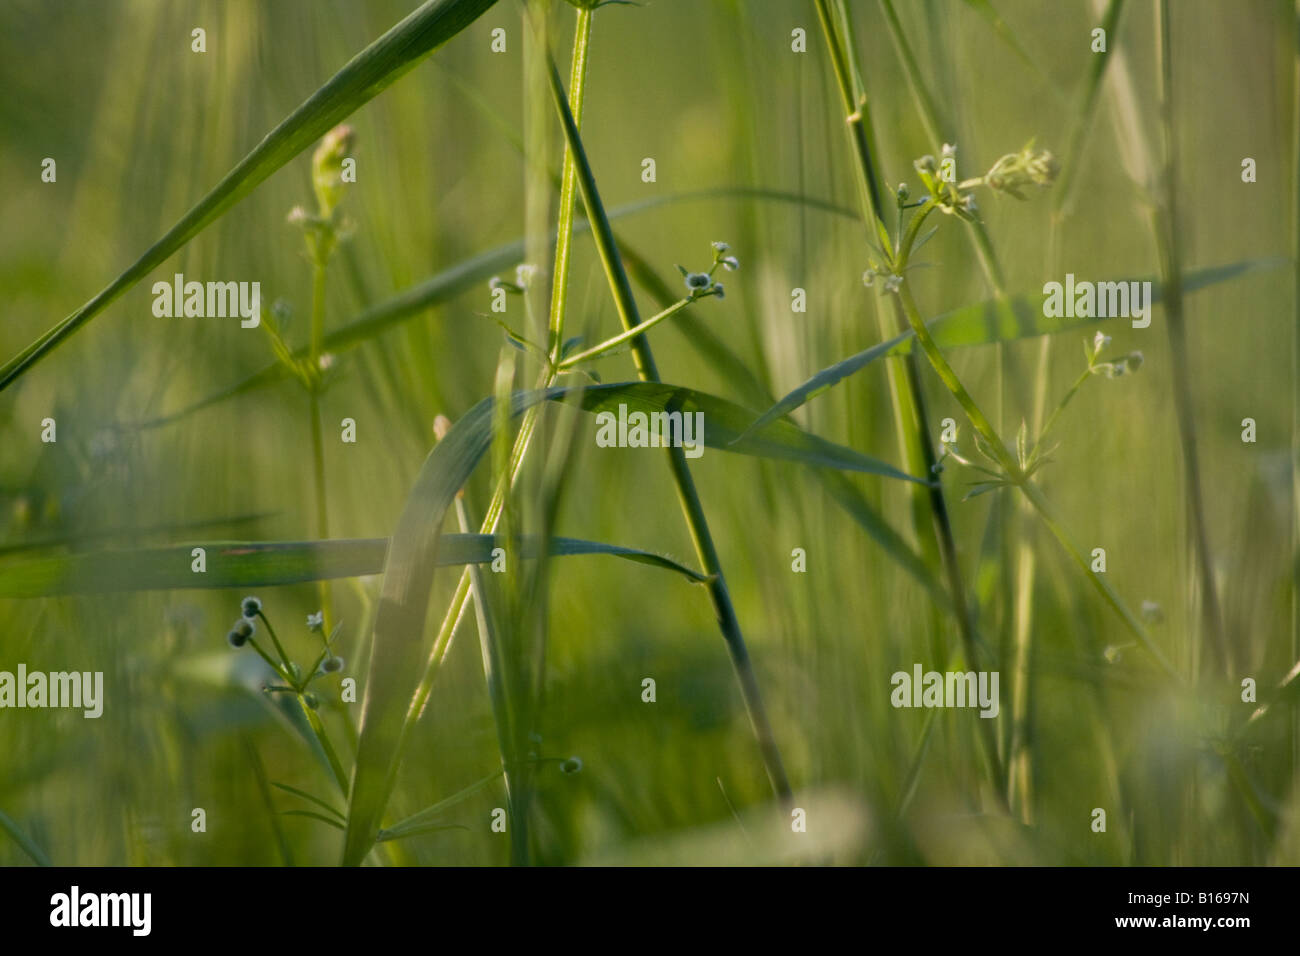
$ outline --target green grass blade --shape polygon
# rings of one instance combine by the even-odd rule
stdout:
[[[345,825],[335,819],[314,811],[294,809],[294,810],[279,811],[280,815],[287,816],[297,816],[311,818],[327,824],[334,829],[343,830]]]
[[[389,538],[295,542],[235,542],[130,550],[116,550],[43,558],[0,567],[0,598],[39,598],[58,595],[181,589],[210,589],[264,587],[377,574],[383,572]],[[707,582],[707,576],[671,558],[646,550],[573,538],[557,537],[550,539],[548,553],[553,556],[605,555],[676,572],[697,583]],[[499,536],[480,534],[446,535],[438,556],[439,567],[490,563],[493,549],[504,544]],[[205,547],[209,569],[200,575],[191,571],[191,547]],[[526,537],[520,544],[520,554],[527,559],[538,556],[537,540]]]
[[[404,740],[407,714],[416,697],[429,649],[424,626],[441,540],[441,528],[452,501],[492,443],[493,401],[485,398],[464,415],[433,448],[422,467],[401,514],[388,553],[375,625],[351,791],[343,857],[344,865],[359,865],[375,843],[396,775],[397,762]],[[521,401],[512,410],[523,410]]]
[[[343,813],[325,801],[307,792],[289,785],[269,780],[270,785],[308,801],[326,810],[340,821],[344,819]]]
[[[379,837],[380,841],[398,838],[409,835],[418,828],[427,826],[448,809],[481,791],[502,776],[502,771],[498,770],[482,778],[450,796],[424,809],[381,831]]]
[[[48,867],[52,865],[50,860],[35,842],[8,816],[0,810],[0,829],[7,833],[12,840],[38,865]]]
[[[772,422],[759,429],[748,429],[753,412],[737,404],[697,390],[665,383],[641,381],[590,386],[578,393],[577,402],[588,411],[617,413],[619,406],[625,405],[629,414],[639,411],[651,414],[662,412],[703,413],[703,442],[706,447],[760,457],[789,460],[811,465],[865,473],[925,484],[925,479],[910,475],[886,463],[810,434],[785,421]],[[562,400],[568,390],[553,390],[549,397]]]
[[[962,307],[931,320],[927,325],[937,345],[943,348],[986,345],[1064,332],[1108,320],[1096,317],[1047,317],[1041,307],[1043,297],[1041,293],[1013,296],[1009,314],[994,299]],[[912,350],[914,334],[911,330],[846,358],[822,370],[785,396],[757,419],[746,432],[760,429],[808,402],[881,357],[905,354]],[[1183,276],[1183,293],[1198,291],[1250,272],[1275,268],[1287,263],[1283,258],[1247,260],[1193,271]],[[1152,283],[1151,305],[1159,304],[1163,299],[1159,278],[1148,277],[1144,280]]]
[[[279,124],[205,196],[130,266],[92,299],[50,330],[0,368],[0,391],[9,385],[264,181],[338,123],[414,67],[426,55],[468,26],[497,0],[429,0],[356,55],[346,65]]]

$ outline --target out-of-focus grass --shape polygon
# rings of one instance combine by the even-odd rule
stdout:
[[[893,710],[888,676],[958,645],[952,617],[798,465],[710,451],[691,465],[794,791],[808,797],[810,856],[754,835],[772,796],[706,598],[674,577],[625,562],[567,558],[552,565],[544,701],[532,817],[533,859],[544,863],[664,861],[725,860],[926,863],[1296,863],[1297,798],[1285,702],[1251,732],[1238,758],[1278,836],[1267,835],[1218,755],[1220,739],[1251,715],[1239,685],[1252,676],[1263,700],[1291,668],[1291,276],[1260,269],[1188,296],[1183,304],[1211,557],[1235,670],[1216,670],[1203,655],[1192,691],[1167,690],[1143,656],[1122,627],[1040,530],[1023,521],[1017,537],[1035,550],[1025,739],[1032,769],[1032,826],[998,813],[968,711]],[[117,275],[346,59],[413,9],[414,3],[7,3],[0,12],[1,289],[0,360],[8,359]],[[55,863],[260,864],[337,862],[341,835],[312,818],[270,815],[253,752],[272,781],[335,796],[292,711],[258,692],[259,671],[223,643],[243,591],[179,591],[0,601],[0,668],[104,670],[105,714],[0,709],[0,811]],[[0,547],[61,542],[0,560],[210,540],[303,541],[315,532],[306,397],[287,380],[138,433],[113,426],[161,418],[257,373],[270,360],[264,335],[221,319],[154,319],[145,281],[0,397]],[[720,186],[787,190],[852,208],[857,185],[813,6],[774,0],[693,4],[680,1],[596,11],[581,135],[608,207]],[[330,269],[326,334],[401,291],[525,232],[523,25],[518,3],[502,3],[356,114],[358,180],[346,197],[357,231]],[[663,379],[762,408],[832,363],[880,341],[859,223],[815,207],[737,196],[661,206],[613,223],[618,235],[665,282],[719,238],[743,258],[723,300],[695,303],[686,314],[744,361],[750,378],[728,373],[671,320],[650,333]],[[1184,270],[1288,255],[1294,100],[1294,10],[1192,0],[1170,6],[1181,256]],[[1189,674],[1196,623],[1171,355],[1159,306],[1150,330],[1105,323],[1117,353],[1141,348],[1147,360],[1136,377],[1090,383],[1063,414],[1043,489],[1079,542],[1108,551],[1108,579],[1129,605],[1160,603],[1153,639]],[[502,340],[481,281],[340,356],[340,381],[321,398],[325,425],[355,418],[358,444],[325,443],[334,537],[389,537],[443,413],[455,421],[492,390]],[[894,4],[920,70],[958,134],[960,168],[973,176],[1032,137],[1064,158],[1093,60],[1089,32],[1102,17],[1093,4],[992,3],[1027,64],[975,3]],[[1053,227],[1051,201],[981,203],[1009,293],[1034,292],[1048,279],[1152,276],[1160,267],[1108,75],[1070,176],[1074,197]],[[290,338],[305,343],[312,271],[284,214],[311,193],[305,155],[287,165],[149,277],[261,280],[264,297],[291,303]],[[394,823],[494,773],[502,761],[476,642],[464,634],[453,644],[410,741],[387,818]],[[687,556],[693,552],[660,453],[600,449],[581,431],[555,533]],[[879,7],[850,4],[885,180],[915,182],[911,159],[935,153]],[[792,413],[798,425],[861,453],[901,464],[884,367],[868,367]],[[445,810],[449,828],[386,844],[403,863],[505,863],[510,842],[488,826],[505,797],[497,780]],[[1011,649],[1014,588],[979,587],[993,494],[959,504],[964,476],[948,470],[954,540],[990,646]],[[983,404],[1005,394],[1004,427],[1031,416],[1039,340],[947,351],[958,375]],[[945,227],[907,278],[927,319],[993,295],[971,242]],[[593,345],[620,328],[589,234],[575,237],[567,325]],[[1125,53],[1140,121],[1157,118],[1152,7],[1128,0],[1111,43]],[[348,673],[362,678],[379,578],[333,585]],[[318,604],[307,583],[258,590],[292,654],[306,658],[315,646],[298,622]],[[917,552],[905,487],[870,475],[846,477]],[[1053,337],[1043,372],[1049,408],[1082,368],[1078,342],[1090,329]],[[963,418],[955,402],[923,367],[930,419]],[[1012,658],[1005,657],[998,737],[1010,746]],[[636,378],[627,354],[596,364],[606,383]],[[564,59],[575,14],[558,4],[551,32]],[[436,577],[428,627],[437,628],[455,581]],[[467,486],[480,513],[492,490],[486,467]],[[0,838],[0,863],[30,863],[20,843]],[[282,811],[309,806],[270,786],[269,805]],[[208,30],[208,54],[189,52],[193,27]],[[58,183],[39,182],[44,156],[58,159]],[[58,420],[58,443],[38,441],[44,417]],[[808,573],[791,573],[791,549],[806,549]],[[790,312],[793,287],[807,290],[808,312]],[[192,808],[207,810],[207,833],[190,832]],[[1107,809],[1108,832],[1091,832],[1092,808]],[[1257,160],[1258,183],[1240,182],[1245,156]],[[507,53],[489,52],[495,27],[507,29]],[[807,30],[807,54],[790,52],[795,27]],[[1257,421],[1258,443],[1240,441],[1244,417]],[[642,158],[656,159],[657,182],[641,182]],[[643,678],[656,679],[657,703],[641,702]],[[578,755],[580,773],[548,759]]]

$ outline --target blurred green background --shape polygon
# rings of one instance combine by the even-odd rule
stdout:
[[[1214,565],[1237,670],[1200,670],[1194,689],[1171,691],[1137,648],[1103,653],[1132,639],[1040,525],[1020,531],[1037,553],[1029,716],[1033,801],[1026,816],[999,812],[977,748],[975,712],[902,710],[889,706],[890,675],[958,645],[954,625],[800,466],[708,451],[693,467],[797,796],[811,809],[806,861],[843,863],[1242,864],[1300,862],[1300,823],[1292,713],[1275,713],[1239,752],[1256,808],[1229,779],[1216,741],[1250,714],[1240,680],[1274,687],[1296,660],[1291,618],[1293,272],[1283,264],[1188,297],[1189,358]],[[728,240],[743,268],[690,312],[738,354],[771,398],[878,339],[878,295],[859,280],[867,261],[843,116],[812,2],[653,0],[596,12],[583,135],[607,206],[736,186],[800,193],[848,212],[752,197],[681,198],[617,220],[616,229],[676,289],[676,264],[707,266],[709,241]],[[124,269],[286,115],[354,54],[416,6],[411,0],[7,1],[0,5],[1,357],[14,355]],[[0,397],[0,563],[71,551],[217,540],[304,540],[315,534],[306,396],[290,380],[238,396],[156,429],[120,428],[180,410],[271,362],[267,337],[230,319],[155,319],[149,287],[158,278],[253,280],[293,308],[287,337],[305,341],[312,271],[286,212],[311,200],[308,154],[302,154]],[[310,819],[272,815],[301,804],[259,788],[259,774],[323,795],[331,781],[288,720],[257,691],[257,669],[223,641],[243,592],[180,591],[0,601],[0,670],[103,670],[107,702],[98,721],[65,711],[0,710],[0,805],[56,863],[181,865],[336,863],[340,834]],[[767,860],[740,819],[772,798],[705,592],[663,572],[595,556],[553,563],[542,756],[582,758],[580,774],[543,764],[533,822],[537,862]],[[356,231],[329,272],[326,329],[463,259],[519,238],[524,231],[526,77],[521,3],[508,0],[352,116],[358,175],[344,202]],[[1172,5],[1182,255],[1188,269],[1291,254],[1296,12],[1289,2],[1185,0]],[[1130,605],[1160,604],[1154,639],[1185,672],[1193,659],[1192,568],[1163,309],[1147,330],[1105,322],[1116,351],[1143,350],[1146,364],[1133,378],[1091,381],[1066,411],[1041,485],[1082,547],[1107,549],[1109,580]],[[434,416],[458,417],[491,391],[502,340],[485,282],[339,357],[340,379],[323,398],[325,424],[355,418],[358,443],[325,442],[333,537],[387,537],[431,442]],[[1090,2],[994,1],[1023,59],[972,2],[903,0],[898,13],[970,177],[1031,140],[1059,153],[1077,111],[1099,13]],[[1145,197],[1127,161],[1136,138],[1117,121],[1113,61],[1077,169],[1077,196],[1059,227],[1059,270],[1047,261],[1050,196],[979,198],[1012,292],[1035,292],[1048,279],[1150,277],[1158,271]],[[399,778],[391,809],[400,818],[455,792],[501,765],[472,624],[454,642]],[[696,563],[661,454],[598,449],[584,431],[557,533],[662,551]],[[989,546],[992,511],[1015,503],[1009,491],[960,502],[967,476],[950,466],[945,475],[963,569],[1002,675],[1001,742],[1010,737],[1011,546]],[[879,7],[854,0],[855,31],[887,178],[917,184],[911,160],[941,146],[928,140]],[[883,365],[873,365],[794,414],[814,433],[901,465]],[[1040,341],[953,351],[954,368],[1009,437],[1029,410]],[[958,224],[946,221],[907,280],[927,317],[990,297],[988,284]],[[503,864],[510,852],[487,822],[502,798],[499,782],[447,813],[455,829],[400,842],[400,863]],[[1157,142],[1152,8],[1129,2],[1109,45],[1128,59],[1142,137]],[[663,378],[762,409],[742,383],[708,363],[671,321],[651,334]],[[570,325],[593,342],[620,329],[589,234],[576,238]],[[362,658],[379,577],[334,584],[348,668]],[[308,584],[257,592],[299,659],[315,646],[301,622],[319,603]],[[1047,381],[1049,408],[1082,370],[1084,329],[1052,340]],[[851,476],[903,536],[912,536],[905,489],[896,482]],[[965,419],[927,366],[923,367],[931,420]],[[567,62],[574,10],[555,4],[556,57]],[[437,576],[430,620],[436,628],[457,574]],[[605,382],[636,377],[625,354],[598,364]],[[485,467],[468,487],[480,513],[489,491]],[[0,864],[28,862],[15,843],[0,839]],[[57,419],[58,443],[40,443],[42,418]],[[57,159],[57,183],[40,182],[42,158]],[[791,573],[791,549],[806,549],[808,573]],[[793,287],[807,290],[807,313],[790,312]],[[1091,831],[1093,807],[1108,809],[1107,833]],[[492,29],[507,30],[507,53],[490,52]],[[1257,160],[1258,182],[1241,182],[1242,158]],[[190,52],[193,28],[207,30],[207,53]],[[207,832],[190,832],[193,807],[207,810]],[[657,703],[641,702],[642,678],[657,680]],[[1244,417],[1257,421],[1258,443],[1240,441]],[[792,29],[807,30],[807,53],[791,52]],[[657,182],[641,181],[642,158],[656,159]]]

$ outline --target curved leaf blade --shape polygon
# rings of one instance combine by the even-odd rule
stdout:
[[[264,181],[338,123],[414,67],[425,56],[454,36],[485,12],[497,0],[429,0],[357,54],[346,65],[279,124],[207,194],[121,274],[84,305],[48,331],[0,368],[0,392],[4,389]]]
[[[180,589],[212,589],[265,587],[378,574],[383,571],[389,538],[293,542],[242,542],[86,553],[43,558],[0,567],[0,598],[40,598],[60,595]],[[707,581],[707,576],[671,558],[651,551],[573,538],[557,537],[550,539],[548,553],[553,556],[606,555],[679,573],[695,583]],[[477,534],[448,534],[438,557],[438,566],[490,563],[493,549],[504,544],[500,536]],[[191,547],[205,547],[209,569],[200,575],[191,571]],[[527,538],[520,543],[519,552],[524,559],[538,556],[538,540]]]

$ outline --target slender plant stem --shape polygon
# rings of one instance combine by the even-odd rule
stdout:
[[[319,386],[314,384],[310,393],[310,408],[317,535],[320,540],[329,539],[329,532],[322,420],[319,396]],[[312,303],[309,360],[313,382],[318,382],[324,323],[325,262],[316,260],[313,264]],[[334,622],[329,581],[321,580],[318,587],[325,630],[328,634]]]
[[[638,325],[606,340],[580,353],[567,357],[559,363],[560,371],[566,370],[582,362],[599,356],[639,336],[643,335],[652,327],[678,313],[693,302],[698,297],[688,297],[680,300]]]
[[[711,576],[708,587],[717,620],[730,655],[771,786],[784,804],[791,803],[792,792],[766,711],[705,514],[682,448],[676,442],[668,448],[670,464],[689,532],[704,571]],[[623,325],[629,331],[640,324],[638,308],[573,115],[569,107],[559,75],[553,64],[549,72],[553,95],[577,167],[579,185],[598,250]],[[649,343],[643,336],[632,339],[633,359],[640,379],[653,382],[661,381]]]
[[[1204,640],[1211,645],[1221,667],[1231,671],[1234,655],[1223,627],[1213,567],[1198,454],[1181,277],[1180,226],[1178,215],[1172,92],[1172,65],[1168,0],[1158,0],[1156,7],[1158,82],[1160,108],[1163,169],[1160,178],[1164,193],[1154,205],[1154,219],[1164,298],[1167,331],[1171,349],[1175,405],[1182,448],[1188,513],[1191,525],[1199,585]]]

